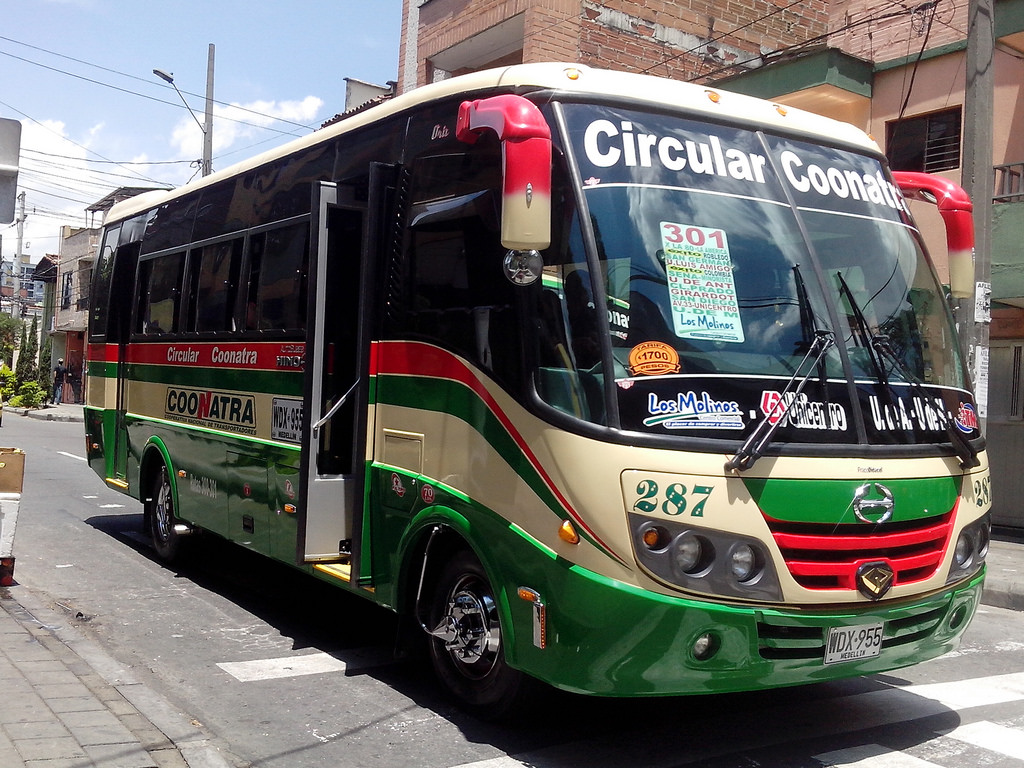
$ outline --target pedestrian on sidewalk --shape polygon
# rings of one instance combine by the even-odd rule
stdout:
[[[63,358],[58,358],[57,365],[54,369],[53,392],[53,404],[60,405],[62,401],[62,397],[68,374],[68,369],[65,367]]]

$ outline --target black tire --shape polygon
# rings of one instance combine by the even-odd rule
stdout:
[[[161,464],[159,471],[154,475],[149,493],[145,502],[145,518],[148,522],[152,544],[159,558],[165,562],[170,563],[178,559],[181,553],[182,536],[175,531],[177,521],[174,512],[173,492],[170,484],[168,472],[165,465]]]
[[[480,561],[470,551],[460,550],[450,559],[439,576],[430,606],[429,627],[436,628],[429,638],[430,659],[436,675],[443,687],[469,711],[480,718],[490,720],[507,718],[515,714],[525,701],[530,681],[524,674],[506,665],[497,606],[492,588]]]

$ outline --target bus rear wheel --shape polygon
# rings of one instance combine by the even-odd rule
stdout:
[[[159,471],[154,475],[146,502],[145,517],[148,522],[153,546],[159,558],[169,564],[179,557],[182,537],[176,530],[176,520],[174,512],[173,494],[166,466],[161,465]]]
[[[476,715],[486,719],[504,718],[514,713],[521,704],[528,686],[524,674],[506,665],[497,607],[493,590],[479,560],[470,552],[464,550],[455,554],[444,567],[437,582],[430,613],[430,656],[436,676],[447,691]]]

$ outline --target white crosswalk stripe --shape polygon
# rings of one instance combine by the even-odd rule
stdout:
[[[994,723],[982,721],[961,726],[942,735],[1003,755],[1024,761],[1024,732]]]

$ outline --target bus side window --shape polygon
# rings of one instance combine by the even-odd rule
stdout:
[[[478,217],[470,216],[412,232],[407,246],[413,275],[413,292],[407,312],[408,330],[419,337],[431,340],[464,356],[506,383],[518,385],[521,371],[514,288],[503,276],[501,266],[504,250],[500,245],[498,233]]]
[[[244,318],[243,316],[244,330],[249,331],[255,331],[259,329],[259,288],[262,259],[266,241],[265,232],[250,236],[248,246],[248,275],[246,283]]]
[[[309,240],[307,223],[271,230],[260,236],[266,239],[259,249],[258,258],[254,260],[255,249],[251,249],[250,264],[255,265],[256,273],[250,272],[246,314],[254,311],[257,329],[262,330],[303,330],[305,326]],[[255,301],[253,297],[254,278],[258,281]]]
[[[120,225],[105,231],[101,248],[95,265],[91,293],[91,310],[89,320],[89,339],[104,339],[107,334],[108,309],[114,270],[116,249],[120,231]]]
[[[238,285],[242,246],[242,238],[209,245],[203,248],[191,280],[192,286],[190,298],[191,304],[189,330],[200,331],[220,331],[233,330],[232,324]]]
[[[151,335],[176,332],[178,328],[177,318],[181,300],[184,259],[184,253],[176,253],[147,260],[142,263],[139,285],[139,309],[136,322],[136,331],[146,335]]]

